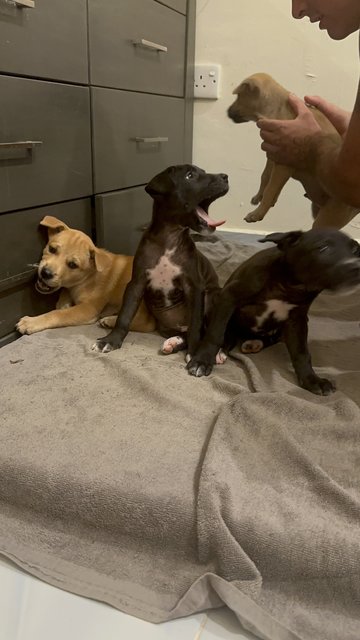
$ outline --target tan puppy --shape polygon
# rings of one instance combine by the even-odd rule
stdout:
[[[59,299],[55,310],[35,317],[26,316],[20,319],[16,327],[21,334],[30,334],[51,328],[95,323],[101,315],[117,313],[121,306],[126,286],[131,279],[133,258],[128,256],[116,255],[95,246],[90,238],[81,231],[69,228],[66,224],[52,216],[45,216],[40,224],[48,229],[48,242],[44,250],[38,269],[38,279],[35,286],[40,293],[49,294],[61,289]],[[142,301],[131,325],[132,331],[149,332],[155,330],[155,322]],[[116,315],[101,321],[102,326],[111,327],[115,325]]]
[[[310,171],[300,171],[268,160],[262,175],[259,191],[251,200],[252,204],[260,205],[244,217],[247,222],[254,222],[262,220],[270,208],[274,206],[283,187],[290,177],[300,181],[304,188],[306,196],[311,200],[313,213],[315,220],[312,227],[334,227],[339,229],[346,225],[359,211],[335,199],[324,191],[323,187],[313,176]],[[270,75],[263,73],[257,73],[245,79],[233,92],[237,96],[235,102],[228,108],[228,115],[236,124],[251,121],[256,122],[259,118],[280,119],[293,119],[295,115],[288,103],[289,92],[274,80]],[[326,117],[318,109],[313,108],[314,116],[325,133],[329,134],[332,140],[338,140],[340,146],[341,137]]]

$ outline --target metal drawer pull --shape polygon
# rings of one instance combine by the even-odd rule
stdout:
[[[20,8],[35,8],[35,4],[34,0],[13,0],[15,5],[19,7]]]
[[[149,41],[145,39],[141,39],[139,40],[134,40],[133,43],[136,46],[140,46],[158,51],[158,52],[162,52],[167,53],[168,49],[166,46],[157,44],[153,42]]]
[[[138,142],[147,143],[161,143],[168,142],[170,138],[166,137],[136,137],[135,136],[134,141]]]
[[[20,148],[31,149],[35,147],[36,146],[42,145],[44,143],[41,141],[19,141],[15,142],[0,142],[0,149]]]

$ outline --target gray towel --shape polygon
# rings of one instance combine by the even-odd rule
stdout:
[[[157,335],[129,334],[122,349],[106,355],[92,353],[89,346],[103,331],[95,326],[52,330],[24,337],[0,351],[2,379],[0,445],[0,552],[33,574],[61,588],[106,602],[129,613],[156,623],[225,604],[234,610],[243,626],[266,640],[358,640],[360,633],[359,563],[360,559],[360,428],[359,395],[360,301],[355,295],[339,298],[322,295],[314,306],[310,326],[310,346],[316,371],[335,380],[339,390],[332,397],[317,397],[298,387],[283,343],[251,356],[236,353],[224,366],[217,366],[209,378],[194,379],[186,374],[183,353],[167,356],[158,354],[162,339]],[[222,281],[253,249],[219,241],[198,244],[220,270]]]

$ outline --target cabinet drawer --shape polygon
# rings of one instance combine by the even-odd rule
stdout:
[[[76,0],[76,2],[64,2],[64,0],[35,0],[35,8],[21,8],[11,3],[7,3],[2,0],[0,4],[0,72],[39,77],[87,84],[88,78],[86,0]]]
[[[39,223],[45,215],[55,216],[70,226],[80,229],[91,236],[91,202],[88,198],[75,201],[9,213],[0,215],[0,293],[15,287],[20,283],[29,280],[34,270],[30,265],[38,262],[47,239],[46,229],[39,229]]]
[[[97,244],[115,253],[122,253],[126,255],[134,255],[138,245],[145,226],[150,222],[152,213],[152,200],[149,195],[145,192],[144,187],[138,187],[108,194],[96,196],[95,202],[96,212]]]
[[[184,101],[180,99],[108,89],[92,88],[94,168],[95,190],[98,193],[146,183],[157,173],[172,164],[181,164],[184,160]]]
[[[156,0],[156,1],[177,11],[184,14],[185,15],[187,11],[187,0]]]
[[[38,315],[55,308],[56,303],[59,294],[45,296],[37,293],[34,286],[35,278],[29,277],[28,282],[24,282],[9,290],[3,291],[0,290],[0,347],[8,341],[1,339],[15,332],[15,325],[22,316],[27,315]],[[13,334],[14,338],[19,336],[19,334]]]
[[[92,193],[89,88],[39,81],[0,75],[1,114],[0,126],[0,212],[71,199],[88,195]],[[33,141],[42,143],[29,149],[24,146],[9,148],[3,144]]]
[[[186,29],[186,17],[153,0],[100,0],[89,0],[89,32],[90,72],[91,84],[101,86],[178,96],[184,96],[185,37]]]

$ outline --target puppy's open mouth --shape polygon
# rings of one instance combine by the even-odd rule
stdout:
[[[44,294],[50,294],[55,292],[56,291],[61,287],[57,286],[50,286],[48,285],[39,278],[38,278],[35,284],[35,287],[38,292]]]
[[[216,227],[223,225],[227,220],[214,221],[208,214],[208,209],[210,205],[217,197],[221,197],[221,195],[225,195],[226,191],[215,198],[209,199],[202,202],[196,207],[196,212],[201,223],[204,226],[213,231]]]

